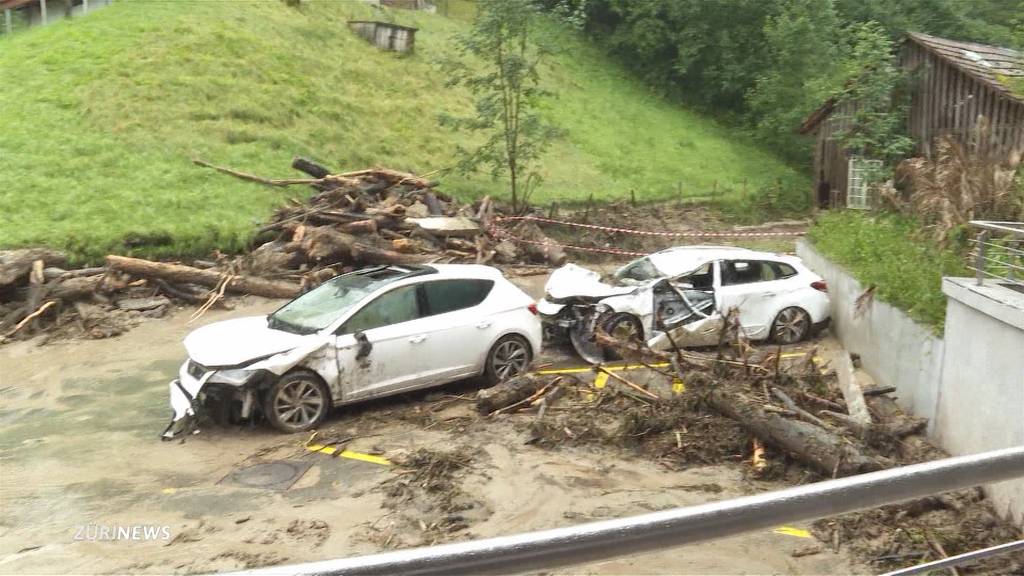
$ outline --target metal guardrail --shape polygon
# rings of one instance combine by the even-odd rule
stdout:
[[[1024,550],[1024,540],[1016,541],[969,552],[930,562],[889,572],[881,576],[908,576],[916,574],[924,574],[934,570],[956,566],[975,560],[999,554],[1007,553],[1018,550]]]
[[[975,245],[971,267],[975,272],[977,284],[981,285],[988,278],[1014,285],[1024,286],[1024,222],[970,221],[971,227],[981,230],[972,241]]]
[[[522,534],[342,559],[268,568],[241,573],[254,576],[314,574],[331,575],[358,574],[362,575],[520,573],[532,570],[556,568],[699,542],[772,527],[788,522],[820,518],[899,502],[935,494],[1024,476],[1024,446],[940,460],[722,501],[629,517]]]

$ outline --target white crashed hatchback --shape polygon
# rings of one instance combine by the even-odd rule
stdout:
[[[481,374],[490,384],[524,373],[541,346],[542,329],[533,300],[494,268],[480,265],[434,265],[430,266],[377,266],[338,276],[286,304],[272,314],[217,322],[197,329],[183,340],[189,357],[170,386],[173,420],[163,434],[166,439],[195,428],[196,417],[201,411],[218,420],[237,421],[263,416],[273,427],[288,433],[314,429],[333,407],[430,387]]]
[[[576,351],[588,362],[604,362],[607,351],[595,343],[594,334],[599,329],[621,339],[639,339],[655,350],[673,346],[707,346],[716,344],[728,313],[734,309],[737,321],[747,337],[753,340],[772,340],[781,344],[794,344],[827,325],[830,315],[826,283],[796,257],[725,246],[681,246],[667,249],[635,260],[620,268],[606,281],[596,272],[571,264],[554,271],[545,287],[545,296],[537,305],[547,329],[553,335],[567,334]]]

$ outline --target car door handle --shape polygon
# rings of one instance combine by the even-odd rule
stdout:
[[[775,292],[767,292],[763,293],[764,298],[765,297],[772,297],[777,296],[777,293]]]
[[[492,325],[492,321],[488,320],[486,320],[478,323],[476,326],[479,329],[484,329],[488,328]]]
[[[415,344],[417,344],[422,342],[428,337],[425,335],[420,334],[422,335],[417,335],[409,338],[409,342]]]

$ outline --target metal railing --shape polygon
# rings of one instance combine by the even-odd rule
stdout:
[[[243,573],[254,576],[313,574],[344,575],[525,573],[532,570],[557,568],[710,540],[777,526],[783,523],[820,518],[1024,476],[1024,446],[951,458],[839,479],[830,480],[739,498],[618,519],[581,524],[562,528],[356,557],[261,569]]]
[[[979,286],[988,278],[1014,286],[1024,286],[1024,222],[970,221],[971,227],[980,230],[972,241],[975,245],[972,255],[972,266]]]

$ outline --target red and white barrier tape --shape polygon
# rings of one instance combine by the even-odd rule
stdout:
[[[589,247],[524,239],[498,227],[499,223],[503,221],[529,221],[602,231],[606,232],[661,237],[694,238],[729,237],[747,238],[754,237],[782,237],[803,236],[804,232],[765,232],[761,233],[727,232],[708,232],[704,233],[694,232],[656,232],[562,221],[547,218],[532,216],[510,216],[508,217],[496,217],[489,228],[490,234],[495,237],[508,239],[514,242],[541,246],[547,248],[555,247],[579,251],[603,253],[630,256],[646,256],[647,252],[639,252],[613,248]]]
[[[717,238],[782,237],[803,236],[805,232],[658,232],[578,223],[533,216],[508,216],[506,217],[496,217],[493,224],[495,228],[501,221],[529,221],[595,230],[607,232],[662,237],[691,238]]]

